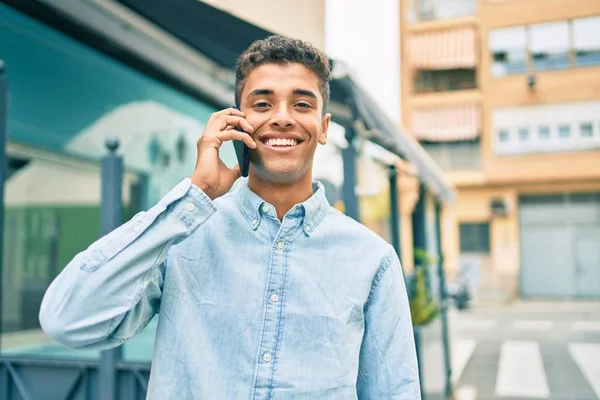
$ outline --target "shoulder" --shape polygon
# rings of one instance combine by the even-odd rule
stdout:
[[[338,237],[347,242],[349,246],[356,246],[357,248],[366,249],[372,254],[377,254],[381,261],[393,252],[393,248],[389,243],[376,233],[364,225],[334,208],[330,207],[324,221],[327,227],[327,233]]]

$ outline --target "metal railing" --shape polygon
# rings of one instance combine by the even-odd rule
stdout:
[[[476,73],[476,69],[457,69],[455,70],[441,70],[437,71],[423,70],[417,72],[414,83],[414,93],[424,93],[450,91],[473,89],[477,88]]]

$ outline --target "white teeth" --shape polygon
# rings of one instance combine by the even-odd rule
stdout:
[[[294,139],[278,138],[274,138],[266,140],[265,144],[268,146],[294,146],[298,144],[298,141]]]

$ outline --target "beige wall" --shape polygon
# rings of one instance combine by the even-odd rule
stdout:
[[[524,106],[592,100],[600,99],[600,67],[584,67],[553,71],[532,72],[536,80],[536,85],[533,91],[528,88],[526,73],[496,78],[490,74],[492,60],[488,45],[488,35],[490,30],[501,27],[531,24],[555,20],[564,20],[592,15],[600,15],[600,0],[509,0],[499,1],[479,0],[479,26],[481,38],[481,61],[479,79],[482,96],[483,125],[482,146],[483,171],[489,183],[529,182],[544,181],[565,182],[577,179],[594,181],[600,179],[600,150],[588,151],[510,156],[495,156],[492,147],[492,110],[499,107]]]
[[[251,23],[276,33],[310,42],[321,50],[325,48],[325,0],[306,0],[302,1],[290,0],[202,0],[205,2],[230,13]]]
[[[458,194],[456,205],[444,208],[443,219],[442,241],[445,260],[445,267],[452,279],[458,274],[460,254],[459,227],[460,222],[490,222],[490,252],[489,257],[484,257],[481,286],[479,290],[479,295],[484,301],[487,295],[494,294],[494,300],[500,299],[509,299],[518,295],[519,273],[521,267],[520,254],[518,203],[519,195],[541,193],[600,192],[600,181],[594,182],[573,182],[561,184],[552,183],[502,186],[490,186],[483,188],[462,188]],[[489,206],[491,199],[500,196],[506,199],[510,205],[508,216],[492,216]]]
[[[573,68],[557,71],[535,72],[536,88],[532,92],[527,85],[527,73],[497,78],[491,75],[491,56],[488,46],[488,32],[497,28],[581,17],[600,14],[600,0],[478,0],[477,15],[452,20],[408,23],[406,19],[407,10],[416,0],[400,0],[401,36],[401,48],[405,49],[410,34],[464,26],[474,26],[478,32],[479,49],[481,57],[478,69],[478,89],[457,92],[413,94],[411,72],[408,66],[406,51],[401,53],[402,101],[401,115],[406,126],[410,126],[410,115],[413,109],[466,103],[476,103],[482,106],[482,169],[477,171],[461,171],[446,174],[458,188],[458,199],[454,205],[445,207],[442,218],[442,250],[444,254],[445,266],[451,280],[455,278],[458,271],[460,258],[459,229],[460,222],[490,222],[490,254],[481,258],[482,264],[480,294],[497,300],[515,298],[518,294],[520,263],[518,201],[520,195],[531,193],[552,193],[600,191],[600,150],[574,152],[496,156],[492,148],[492,112],[495,108],[527,106],[543,104],[578,102],[600,99],[600,67]],[[500,195],[511,204],[511,212],[505,217],[491,216],[490,200]],[[411,247],[412,242],[407,243],[403,237],[404,248]]]

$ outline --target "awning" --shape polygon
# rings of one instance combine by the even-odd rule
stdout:
[[[479,136],[481,129],[480,109],[478,105],[474,104],[464,105],[440,108],[415,109],[412,113],[411,126],[411,131],[417,139],[427,141],[442,142],[472,140]]]
[[[376,144],[408,161],[416,167],[419,172],[419,178],[428,188],[431,192],[438,196],[443,201],[453,202],[455,195],[452,185],[446,179],[442,171],[433,159],[410,133],[403,131],[392,122],[369,94],[354,80],[349,77],[340,77],[335,80],[335,84],[339,86],[339,90],[344,90],[353,99],[355,111],[361,116],[361,120],[365,125],[365,132],[361,132],[367,139]]]
[[[410,36],[408,45],[409,49],[409,62],[410,66],[416,69],[439,70],[443,69],[466,68],[474,68],[478,62],[476,35],[475,27],[464,27],[426,33],[415,33]]]
[[[80,2],[69,0],[39,0],[48,7],[52,7],[67,15],[79,25],[85,25],[95,33],[100,33],[105,39],[103,44],[96,40],[93,44],[119,59],[131,54],[148,65],[158,66],[163,75],[181,81],[182,85],[198,91],[200,96],[209,96],[216,106],[231,106],[233,102],[233,68],[240,53],[256,40],[267,37],[272,33],[198,0],[131,0]],[[346,126],[360,120],[369,128],[370,140],[416,165],[426,186],[444,201],[451,201],[454,197],[453,187],[444,179],[443,173],[427,153],[410,134],[401,131],[394,126],[374,100],[367,95],[348,74],[338,74],[331,83],[331,95],[330,108],[334,121]],[[20,0],[12,0],[25,9]],[[85,34],[78,39],[87,39]],[[60,30],[61,24],[57,23],[56,27]]]

